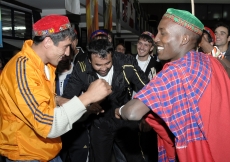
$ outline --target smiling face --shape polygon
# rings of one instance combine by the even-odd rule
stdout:
[[[215,45],[220,48],[221,46],[221,48],[225,48],[226,51],[228,47],[228,43],[230,40],[230,36],[227,35],[229,35],[228,30],[227,28],[223,26],[220,26],[215,29],[216,40]],[[223,50],[222,52],[224,52]]]
[[[152,43],[151,43],[146,40],[140,39],[137,43],[137,48],[138,56],[141,57],[148,57],[148,56],[150,52],[151,51],[152,51],[154,47]]]
[[[103,77],[107,75],[110,70],[112,66],[112,54],[110,53],[108,54],[107,52],[107,56],[105,58],[99,57],[101,56],[97,54],[93,54],[91,55],[91,59],[90,61],[93,68],[99,75]]]
[[[125,54],[125,47],[123,45],[119,44],[118,46],[117,44],[116,51],[119,52]]]
[[[167,18],[165,18],[163,17],[158,26],[158,32],[155,38],[155,42],[157,47],[158,54],[158,58],[161,60],[172,60],[170,61],[176,60],[183,56],[185,53],[183,55],[183,51],[181,51],[182,45],[181,43],[184,38],[183,36],[184,30],[181,26],[173,22]]]
[[[68,37],[62,41],[60,41],[56,46],[50,38],[47,38],[51,40],[48,40],[50,44],[48,53],[46,59],[47,57],[47,62],[48,62],[53,65],[56,66],[58,65],[59,61],[61,61],[64,56],[69,56],[70,52],[71,41]]]

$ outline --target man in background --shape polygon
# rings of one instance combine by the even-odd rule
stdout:
[[[138,64],[140,67],[145,73],[149,78],[150,79],[152,79],[156,74],[157,73],[162,69],[162,65],[161,63],[156,61],[153,56],[150,55],[154,48],[154,36],[151,32],[145,31],[139,36],[137,44],[137,53],[136,57]]]
[[[118,52],[125,54],[126,49],[124,44],[122,43],[118,43],[116,46],[115,51]]]
[[[228,25],[222,22],[218,22],[220,23],[216,24],[215,33],[216,39],[215,44],[225,57],[227,59],[230,61],[230,51],[229,47],[230,35],[230,29]]]

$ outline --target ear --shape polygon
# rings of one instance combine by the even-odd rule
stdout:
[[[189,35],[183,35],[182,41],[182,45],[184,45],[188,43],[190,39]]]
[[[230,41],[230,37],[229,35],[227,40]]]
[[[50,37],[46,37],[43,41],[43,43],[45,48],[49,48],[52,44],[53,42]]]
[[[154,47],[154,45],[152,45],[152,48],[151,46],[150,51],[153,51]]]

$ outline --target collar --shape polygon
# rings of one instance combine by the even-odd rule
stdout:
[[[40,70],[44,72],[44,76],[45,74],[45,65],[41,59],[35,52],[31,47],[33,43],[33,41],[31,40],[26,40],[24,44],[23,43],[22,51],[24,51],[26,55],[26,57],[27,57],[33,62],[35,66],[39,68]],[[56,67],[50,64],[47,64],[47,66],[51,72],[54,72],[56,68]]]
[[[145,62],[140,60],[138,58],[138,53],[136,56],[136,60],[141,62]],[[151,57],[149,54],[147,60],[144,61],[150,61]]]

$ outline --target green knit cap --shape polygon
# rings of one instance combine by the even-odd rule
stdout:
[[[196,33],[200,35],[202,35],[202,34],[204,27],[204,26],[199,19],[189,12],[184,10],[180,10],[171,8],[169,8],[163,16],[164,17],[166,17],[170,19],[176,23]]]

